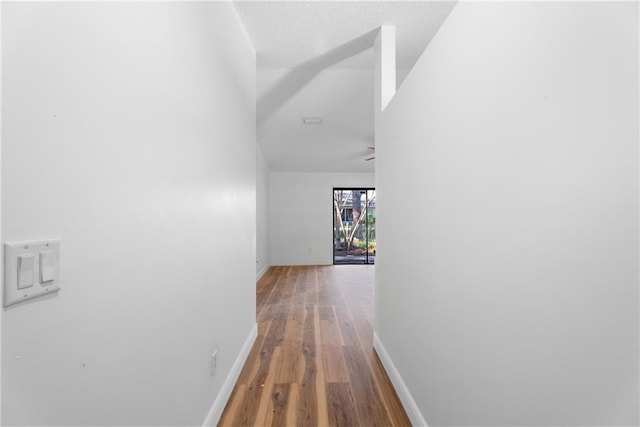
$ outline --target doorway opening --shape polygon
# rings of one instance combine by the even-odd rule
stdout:
[[[374,264],[376,253],[375,188],[333,188],[333,264]]]

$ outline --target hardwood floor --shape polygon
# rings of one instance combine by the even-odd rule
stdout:
[[[372,346],[374,266],[346,266],[329,266],[272,267],[257,284],[257,306],[258,336],[220,421],[220,426],[411,426],[410,422]]]

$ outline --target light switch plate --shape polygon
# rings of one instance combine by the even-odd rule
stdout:
[[[44,295],[57,292],[60,288],[59,262],[61,239],[50,239],[48,240],[8,243],[4,243],[4,292],[3,305],[6,307]],[[19,275],[26,272],[32,274],[33,285],[19,289]],[[29,270],[32,265],[33,271],[26,271],[24,266],[28,265]],[[24,264],[28,261],[34,264]],[[44,264],[44,270],[40,270]]]

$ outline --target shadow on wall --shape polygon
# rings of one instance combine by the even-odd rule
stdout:
[[[283,77],[268,91],[257,101],[257,127],[262,126],[270,116],[282,106],[289,99],[294,95],[314,78],[323,70],[373,47],[378,28],[365,34],[300,65],[288,73]]]

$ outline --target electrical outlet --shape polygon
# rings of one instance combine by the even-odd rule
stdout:
[[[213,376],[214,376],[216,371],[217,365],[217,358],[218,350],[217,347],[211,355],[210,364],[210,375]]]

